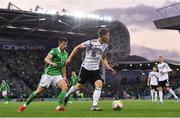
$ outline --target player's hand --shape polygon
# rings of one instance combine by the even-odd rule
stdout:
[[[162,71],[160,71],[161,74],[166,74]]]
[[[55,63],[50,64],[54,67],[56,67],[58,65]]]
[[[69,58],[67,59],[65,64],[68,65],[71,61],[71,59]]]
[[[113,75],[115,75],[117,73],[112,67],[110,70]]]

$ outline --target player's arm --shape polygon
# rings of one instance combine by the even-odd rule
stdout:
[[[101,59],[102,64],[106,67],[104,68],[111,70],[112,74],[115,74],[116,72],[109,64],[108,62],[105,54],[104,53]]]
[[[172,70],[167,63],[165,66],[166,69],[162,72],[167,73],[172,71]]]
[[[166,63],[164,68],[166,68],[162,71],[159,72],[163,74],[173,71],[172,70],[169,66],[168,63],[167,65]]]
[[[49,54],[45,57],[44,61],[48,64],[54,66],[54,67],[58,65],[57,64],[52,62],[53,61],[51,61],[53,56],[50,54]]]
[[[66,61],[66,64],[69,64],[74,56],[75,56],[79,49],[84,48],[86,47],[81,43],[82,44],[77,45],[73,50],[70,55]]]
[[[150,77],[148,77],[147,84],[148,87],[150,84]]]
[[[66,65],[64,65],[64,67],[62,69],[62,76],[67,82],[66,70]]]

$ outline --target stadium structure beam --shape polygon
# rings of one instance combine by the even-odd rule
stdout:
[[[33,33],[34,32],[38,29],[43,27],[51,23],[47,21],[49,20],[46,21],[46,22],[39,25],[40,26],[35,27],[30,31],[29,31],[26,33],[16,38],[18,39],[22,38],[28,35]]]
[[[13,4],[14,3],[9,2],[7,9],[12,10],[18,10],[22,11],[20,8]],[[16,9],[14,9],[15,6]]]
[[[23,11],[22,14],[16,17],[11,20],[9,20],[1,26],[0,25],[0,30],[1,30],[6,26],[11,24],[17,20],[23,17],[24,15]]]
[[[10,10],[12,10],[13,6],[14,7],[20,11],[21,11],[22,14],[16,17],[11,20],[8,20],[6,24],[5,22],[1,27],[0,25],[0,30],[1,30],[6,26],[13,23],[15,21],[19,19],[25,15],[23,14],[25,14],[23,10],[22,10],[18,7],[12,3],[10,2],[9,1],[8,8]]]
[[[173,10],[174,11],[177,13],[179,13],[180,11],[180,9],[177,8],[178,5],[180,5],[180,1],[179,3],[175,3],[161,8],[157,9],[157,12],[163,17],[168,17],[169,13]],[[171,10],[168,9],[171,8]],[[172,9],[172,8],[173,8],[174,9]]]

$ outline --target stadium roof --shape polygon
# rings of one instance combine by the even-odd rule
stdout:
[[[175,30],[179,30],[180,32],[180,2],[178,3],[172,4],[168,6],[167,6],[157,9],[157,11],[161,16],[163,18],[154,21],[155,26],[160,29],[166,29]]]
[[[164,29],[179,30],[180,32],[180,15],[178,16],[177,16],[166,18],[161,19],[154,21],[155,26],[160,29]]]
[[[96,19],[90,19],[92,20],[78,18],[66,15],[61,15],[57,12],[56,14],[48,14],[38,13],[30,11],[17,10],[5,9],[0,9],[0,33],[1,37],[10,37],[14,39],[42,39],[46,40],[55,39],[59,37],[60,36],[66,36],[70,37],[70,36],[75,38],[78,37],[90,37],[97,36],[97,30],[101,27],[106,27],[111,28],[112,24],[117,23],[117,24],[121,22],[116,21],[111,21],[113,22]]]
[[[130,56],[125,59],[121,61],[120,61],[114,65],[114,68],[117,69],[138,69],[143,70],[147,69],[151,70],[153,66],[158,64],[160,62],[157,60],[153,60],[149,61],[151,60],[145,60],[147,59],[141,60],[143,59],[142,57],[134,56]],[[165,59],[165,62],[169,64],[172,69],[175,69],[180,70],[180,61],[177,61]],[[139,59],[136,58],[138,57]],[[130,59],[132,60],[129,60]]]
[[[39,13],[31,11],[24,11],[20,9],[16,10],[6,9],[0,9],[0,44],[8,44],[12,42],[14,42],[17,44],[31,43],[33,44],[37,42],[41,44],[48,44],[48,45],[53,42],[57,43],[56,41],[59,37],[63,36],[67,37],[70,41],[71,44],[90,39],[97,38],[97,32],[99,28],[106,27],[110,29],[111,35],[111,39],[109,43],[108,56],[109,54],[110,60],[111,62],[115,62],[119,60],[121,58],[126,57],[129,55],[130,49],[130,37],[129,32],[126,26],[122,23],[118,21],[113,21],[103,20],[95,18],[91,19],[74,17],[69,15],[58,13],[53,14]]]

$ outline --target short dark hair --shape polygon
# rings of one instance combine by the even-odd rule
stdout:
[[[98,31],[98,36],[101,37],[105,35],[109,32],[109,29],[107,28],[100,28]]]
[[[68,42],[68,39],[65,37],[60,37],[58,40],[59,43],[66,42]]]

